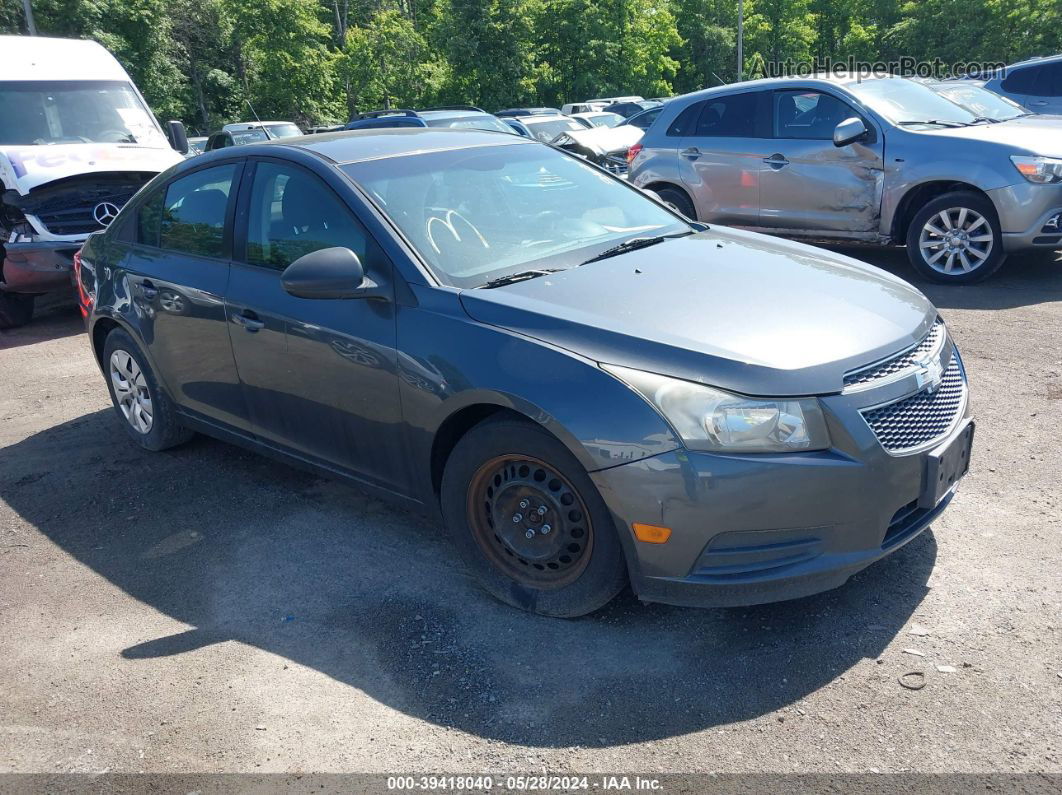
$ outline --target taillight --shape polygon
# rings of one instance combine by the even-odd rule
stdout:
[[[86,285],[83,276],[85,270],[80,250],[73,255],[73,267],[74,279],[78,295],[79,308],[83,316],[87,316],[93,305],[94,301],[94,283],[91,287]]]
[[[628,149],[627,156],[626,155],[628,164],[632,163],[633,161],[642,150],[643,146],[639,143],[633,145]]]

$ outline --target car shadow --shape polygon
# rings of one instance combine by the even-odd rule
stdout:
[[[865,246],[820,245],[828,249],[882,268],[911,283],[924,293],[941,309],[991,310],[1012,308],[1062,300],[1062,251],[1049,251],[1010,256],[998,272],[983,282],[965,286],[942,285],[923,280],[909,264],[905,248],[880,248]]]
[[[925,595],[937,548],[931,531],[827,594],[786,603],[739,609],[694,610],[641,604],[628,592],[592,616],[569,621],[530,616],[493,601],[462,573],[445,533],[426,519],[371,498],[356,490],[203,437],[161,455],[143,452],[126,439],[113,413],[107,409],[58,425],[0,450],[0,498],[62,550],[132,597],[192,628],[172,635],[152,638],[139,626],[121,623],[124,662],[150,668],[153,660],[228,641],[246,643],[315,669],[409,715],[486,738],[534,746],[608,746],[670,737],[756,717],[798,702],[867,658],[877,658],[909,619]]]
[[[0,351],[38,343],[46,340],[63,338],[85,333],[85,326],[72,296],[52,294],[48,294],[37,299],[33,317],[26,325],[0,331]]]

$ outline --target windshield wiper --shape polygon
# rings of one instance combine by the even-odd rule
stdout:
[[[978,123],[999,123],[1003,120],[985,116],[980,116],[973,119],[971,123],[975,124]]]
[[[648,237],[638,237],[632,238],[605,250],[581,263],[583,265],[644,248],[661,243],[666,240],[679,238],[695,233],[691,230],[677,234]]]
[[[558,272],[564,269],[539,269],[523,271],[492,279],[481,285],[476,289],[488,289],[515,283]]]
[[[902,126],[913,125],[936,125],[950,127],[962,127],[969,126],[968,123],[952,120],[904,120],[897,123]]]

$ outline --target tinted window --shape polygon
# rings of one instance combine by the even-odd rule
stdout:
[[[234,163],[195,172],[169,183],[161,202],[154,197],[140,209],[139,242],[159,245],[165,249],[211,257],[222,257],[224,253],[223,241],[226,212],[233,179],[237,169]]]
[[[681,112],[668,128],[667,135],[674,137],[683,137],[691,134],[695,126],[700,113],[706,103],[705,101],[691,105]]]
[[[821,140],[829,140],[838,124],[846,119],[857,115],[850,106],[829,94],[812,91],[776,91],[774,95],[774,137],[779,138]]]
[[[137,243],[158,246],[163,202],[163,190],[156,190],[152,196],[142,203],[138,211],[137,224]]]
[[[743,93],[709,100],[705,102],[693,133],[696,137],[754,137],[757,98],[755,93]]]
[[[1023,68],[1010,71],[1008,75],[1003,81],[1001,85],[1004,90],[1009,92],[1021,94],[1029,94],[1033,93],[1033,89],[1039,69],[1035,68]]]
[[[1062,96],[1062,62],[1059,62],[1046,65],[1039,69],[1040,74],[1036,83],[1035,93],[1041,96],[1054,97]]]
[[[307,253],[329,247],[345,247],[353,250],[366,265],[366,233],[333,191],[317,177],[294,167],[270,163],[259,163],[256,169],[250,197],[246,257],[247,262],[280,270]]]

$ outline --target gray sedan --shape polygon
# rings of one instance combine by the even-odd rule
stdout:
[[[927,279],[958,285],[981,280],[1000,268],[1008,252],[1058,248],[1062,241],[1062,139],[1054,129],[1013,120],[996,123],[949,101],[926,86],[905,78],[783,79],[753,81],[695,93],[669,101],[642,140],[631,163],[630,178],[635,185],[653,190],[688,217],[732,224],[787,236],[906,245],[911,264]]]
[[[843,256],[757,234],[690,222],[639,190],[576,157],[514,135],[423,128],[371,130],[302,137],[208,153],[166,171],[138,193],[106,231],[92,237],[74,262],[90,345],[112,397],[121,432],[148,451],[173,447],[200,431],[347,481],[443,521],[456,553],[490,593],[513,606],[553,616],[578,616],[602,606],[629,583],[640,599],[690,605],[749,605],[827,590],[916,537],[948,504],[969,464],[973,431],[963,362],[938,313],[922,294],[896,277]]]

